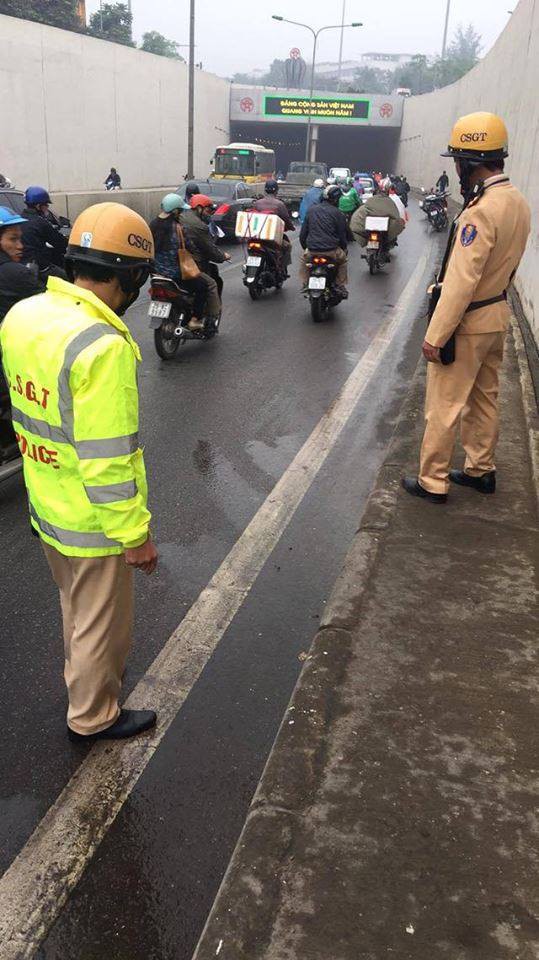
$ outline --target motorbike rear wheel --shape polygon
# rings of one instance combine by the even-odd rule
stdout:
[[[375,275],[379,267],[379,265],[375,254],[371,254],[368,259],[369,271],[371,275]]]
[[[154,330],[154,343],[157,353],[162,360],[170,360],[176,355],[180,347],[183,343],[182,339],[173,334],[169,336],[164,335],[162,326]]]
[[[248,288],[250,296],[253,301],[257,301],[261,298],[263,293],[263,289],[260,284],[256,277],[252,283],[248,284]]]
[[[320,297],[318,298],[314,298],[310,300],[311,314],[312,321],[317,323],[322,322],[326,319],[328,311],[327,303],[324,297]]]

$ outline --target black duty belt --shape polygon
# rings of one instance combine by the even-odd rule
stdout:
[[[471,302],[467,308],[466,313],[480,309],[502,301],[507,301],[507,292],[505,289],[501,294],[484,300]]]

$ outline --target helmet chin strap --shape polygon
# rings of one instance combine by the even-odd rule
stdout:
[[[468,159],[460,159],[460,172],[459,179],[461,187],[461,193],[464,199],[465,205],[467,205],[472,199],[477,191],[478,185],[472,185],[472,175],[478,164]]]
[[[115,311],[118,316],[123,316],[130,306],[134,304],[139,296],[140,290],[148,276],[148,272],[144,270],[144,277],[142,278],[140,270],[135,271],[127,270],[129,271],[122,271],[118,273],[118,278],[122,291],[125,295],[125,300],[121,307]]]

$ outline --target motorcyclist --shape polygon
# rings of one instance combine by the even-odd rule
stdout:
[[[295,231],[295,226],[288,209],[285,203],[277,197],[279,186],[275,179],[268,179],[265,185],[265,196],[258,199],[253,203],[251,209],[258,212],[275,214],[280,217],[284,224],[285,232],[281,249],[282,265],[284,271],[286,274],[291,262],[291,244],[289,239],[286,235],[286,231]]]
[[[230,255],[219,248],[212,239],[209,229],[209,224],[214,211],[214,205],[211,199],[203,194],[194,194],[190,200],[190,209],[182,211],[179,222],[184,232],[187,247],[195,260],[208,287],[208,295],[206,312],[209,319],[219,319],[221,312],[221,299],[223,283],[216,265],[231,260]]]
[[[338,207],[345,216],[348,222],[355,210],[359,207],[361,202],[356,189],[355,189],[351,177],[348,181],[347,185],[343,190],[341,198],[339,200]]]
[[[324,190],[321,202],[311,206],[302,225],[300,236],[300,243],[304,251],[300,264],[300,278],[306,290],[309,275],[307,266],[312,253],[320,253],[335,261],[337,267],[336,286],[344,300],[349,296],[345,286],[347,279],[347,227],[345,215],[337,208],[342,193],[341,188],[336,185],[330,185]]]
[[[449,184],[449,178],[446,171],[444,169],[442,173],[436,183],[436,190],[441,193],[445,193],[447,191]]]
[[[190,208],[190,201],[192,197],[198,194],[202,194],[199,185],[193,181],[189,181],[185,187],[185,198],[184,209],[189,210]]]
[[[111,167],[110,173],[108,175],[105,181],[105,186],[108,191],[112,190],[121,189],[121,178],[115,167]]]
[[[405,223],[396,205],[389,195],[392,185],[390,179],[380,180],[379,191],[374,196],[367,199],[357,211],[353,214],[350,227],[356,239],[363,248],[367,245],[369,232],[366,228],[366,217],[380,217],[389,218],[388,233],[387,239],[389,247],[394,246],[398,236],[405,229]]]
[[[59,268],[64,268],[64,257],[67,246],[67,240],[52,224],[48,217],[48,213],[51,200],[48,191],[39,186],[32,186],[27,188],[24,196],[26,205],[23,215],[25,221],[22,227],[23,252],[21,260],[25,263],[35,263],[40,271],[45,270],[53,265]]]
[[[299,218],[302,223],[304,221],[309,209],[314,203],[318,203],[322,198],[324,187],[324,182],[322,178],[316,178],[311,186],[303,196],[299,209]]]
[[[0,207],[0,323],[10,308],[17,302],[25,298],[44,291],[47,283],[40,276],[34,264],[26,265],[21,262],[23,247],[21,226],[26,222],[24,218],[5,207]]]
[[[193,294],[193,314],[187,325],[190,330],[199,331],[204,329],[203,318],[208,297],[208,285],[202,274],[198,277],[193,279],[186,279],[182,278],[178,254],[180,243],[178,232],[178,224],[180,215],[184,208],[184,200],[177,194],[167,194],[161,202],[161,211],[158,215],[150,224],[155,247],[155,273],[170,278]]]

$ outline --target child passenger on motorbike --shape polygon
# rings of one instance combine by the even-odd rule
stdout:
[[[193,295],[193,314],[187,326],[191,331],[199,331],[204,329],[203,318],[209,291],[208,283],[202,274],[193,279],[182,279],[178,253],[180,245],[179,226],[180,214],[184,208],[184,201],[178,194],[166,194],[161,203],[161,211],[158,215],[150,224],[155,246],[155,272],[173,280]]]

